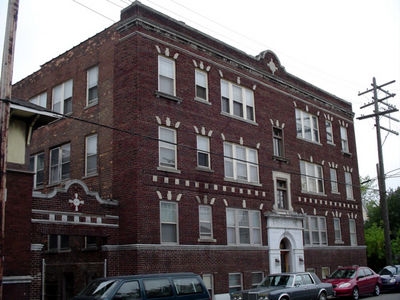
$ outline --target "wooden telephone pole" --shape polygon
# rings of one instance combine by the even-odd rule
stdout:
[[[0,85],[1,85],[0,92],[0,195],[1,217],[0,248],[0,300],[3,299],[3,282],[4,260],[5,223],[5,211],[7,196],[6,179],[7,161],[6,163],[7,155],[8,129],[10,114],[10,103],[2,100],[11,100],[11,89],[13,69],[13,62],[16,32],[19,0],[9,0],[6,24],[1,72]]]
[[[387,200],[386,195],[386,188],[383,156],[381,134],[381,129],[397,135],[400,133],[384,127],[380,125],[380,117],[383,116],[399,123],[399,120],[387,115],[398,111],[398,109],[391,105],[383,101],[396,95],[381,88],[395,82],[393,79],[393,81],[377,86],[375,76],[372,83],[372,88],[364,92],[358,94],[359,96],[373,91],[373,101],[359,108],[362,109],[371,105],[374,105],[374,112],[372,114],[356,118],[360,120],[368,118],[375,117],[375,123],[377,139],[378,157],[379,162],[377,165],[378,181],[381,212],[384,225],[385,253],[386,265],[392,265],[392,253],[390,235],[390,229]],[[380,99],[378,98],[378,91],[384,94],[384,98]],[[386,106],[382,109],[382,105]]]

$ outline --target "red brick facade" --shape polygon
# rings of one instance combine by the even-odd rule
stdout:
[[[42,66],[40,70],[14,85],[12,96],[27,100],[42,93],[47,93],[47,109],[52,110],[52,88],[68,80],[73,79],[72,112],[64,118],[36,131],[30,149],[31,156],[44,152],[43,184],[34,189],[30,215],[32,235],[31,252],[24,254],[32,260],[31,272],[43,271],[46,299],[62,299],[78,292],[91,278],[106,275],[159,272],[192,271],[212,278],[214,295],[224,294],[235,287],[232,279],[239,274],[242,288],[250,288],[255,274],[289,270],[313,269],[320,276],[340,265],[366,263],[361,202],[352,105],[286,72],[274,53],[267,51],[253,57],[136,2],[121,13],[121,21]],[[222,81],[254,98],[254,104],[249,100],[243,110],[248,119],[222,110]],[[52,149],[69,143],[69,175],[59,184],[50,184],[50,155]],[[159,164],[159,127],[176,133],[175,167],[169,168]],[[161,93],[159,87],[159,56],[174,64],[174,96]],[[85,176],[86,137],[97,133],[97,173]],[[256,163],[252,164],[248,155],[244,162],[248,177],[231,176],[226,173],[231,160],[234,174],[242,172],[240,159],[229,159],[223,149],[230,145],[237,152],[256,153]],[[90,107],[86,103],[87,69],[98,65],[98,103]],[[197,166],[197,136],[208,137],[210,165],[206,168]],[[199,228],[199,205],[210,209],[212,230],[210,238],[201,238]],[[196,98],[195,69],[207,74],[207,102]],[[318,134],[318,141],[300,137],[296,111],[304,114],[304,122],[315,120],[309,135]],[[162,204],[177,208],[177,218],[170,223],[161,221]],[[284,154],[274,155],[274,127],[280,130]],[[341,126],[347,133],[348,151],[342,151]],[[53,249],[48,243],[57,236],[65,248]],[[326,120],[332,124],[333,142],[327,142]],[[171,228],[176,229],[176,242],[163,242],[163,233],[171,239]],[[41,299],[34,281],[31,290],[31,299]],[[286,203],[283,208],[278,205],[278,190]],[[315,172],[315,177],[304,173],[303,165]],[[310,221],[310,229],[317,219],[317,229],[308,231],[306,219]],[[345,196],[347,188],[353,191],[353,200]],[[331,191],[332,180],[337,182],[338,191]],[[331,169],[336,170],[337,180],[331,178]],[[340,238],[336,227],[336,239],[334,222],[339,222]],[[231,214],[239,214],[242,219],[231,219]],[[233,100],[230,105],[241,106]],[[242,218],[249,212],[249,220]],[[92,247],[87,247],[88,237]]]

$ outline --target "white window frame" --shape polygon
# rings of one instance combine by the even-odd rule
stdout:
[[[162,93],[174,96],[176,96],[176,73],[175,62],[173,59],[169,58],[159,55],[158,58],[158,91]]]
[[[258,286],[258,284],[260,284],[264,278],[264,272],[260,271],[255,271],[257,272],[252,272],[251,275],[252,283],[251,283],[252,288],[254,288]],[[259,277],[261,277],[261,280],[259,280]]]
[[[202,168],[211,169],[210,160],[210,138],[206,136],[201,135],[197,135],[196,139],[197,141],[197,167]],[[205,158],[206,164],[201,164],[202,159],[200,159],[201,156]]]
[[[232,143],[228,142],[224,142],[223,146],[224,148],[224,173],[225,179],[254,184],[259,184],[259,172],[258,155],[258,151],[255,149]]]
[[[163,244],[178,244],[179,239],[178,220],[178,207],[177,203],[168,201],[160,201],[160,242]],[[165,228],[170,228],[170,232],[175,231],[174,236],[166,236],[167,233]],[[164,211],[167,209],[171,210],[167,216],[168,211]]]
[[[300,160],[301,185],[302,192],[320,194],[324,194],[324,184],[323,171],[322,166],[317,164],[308,162],[306,161]]]
[[[98,148],[98,136],[97,134],[94,134],[87,136],[85,140],[85,175],[88,176],[97,174],[97,168]],[[94,168],[89,169],[89,165],[93,163],[94,160]]]
[[[73,89],[73,80],[71,79],[69,80],[64,82],[54,87],[52,91],[52,110],[58,113],[63,114],[68,114],[72,113],[72,109]]]
[[[225,80],[221,78],[221,112],[224,114],[253,122],[255,122],[255,107],[254,94],[252,90],[238,85]],[[239,109],[239,111],[236,110]]]
[[[202,278],[206,288],[208,291],[211,298],[212,299],[214,299],[214,279],[213,274],[202,274]]]
[[[295,110],[296,118],[296,126],[297,138],[299,138],[312,142],[316,143],[320,143],[320,137],[319,132],[318,119],[316,116],[302,110],[298,109]]]
[[[159,126],[159,167],[169,169],[177,169],[177,134],[176,130],[168,127]],[[170,154],[174,157],[167,156],[163,156],[165,153]],[[162,133],[171,133],[166,135]],[[170,162],[165,160],[172,160]]]
[[[262,244],[261,229],[261,223],[260,212],[255,210],[240,209],[232,208],[227,208],[226,211],[227,235],[227,243],[230,245],[259,246]]]
[[[293,211],[293,209],[291,201],[291,179],[290,174],[285,173],[281,172],[273,171],[272,175],[274,184],[274,189],[275,201],[273,206],[274,210],[286,210]],[[286,193],[286,208],[282,207],[281,203],[279,202],[281,201],[280,196],[280,190],[283,190],[283,188]],[[278,184],[279,180],[285,182],[286,186],[287,187],[280,187]]]
[[[352,174],[349,172],[345,171],[345,178],[346,194],[346,198],[349,200],[354,200],[353,187],[352,178]]]
[[[350,245],[352,246],[356,246],[358,244],[357,241],[356,223],[355,219],[349,219],[349,227],[350,241]]]
[[[243,285],[242,274],[240,273],[230,273],[228,274],[229,278],[229,294],[239,291],[243,289]]]
[[[199,205],[199,235],[200,240],[209,240],[213,239],[213,232],[212,211],[212,207],[208,205]],[[206,228],[209,230],[202,230],[202,228]]]
[[[338,184],[337,174],[337,170],[334,168],[330,168],[330,174],[331,192],[334,193],[339,193]]]
[[[329,120],[325,120],[326,131],[327,137],[326,135],[327,143],[328,143],[333,145],[334,143],[333,130],[333,126],[331,121]]]
[[[49,179],[50,184],[58,183],[66,179],[70,178],[70,173],[71,145],[72,144],[68,143],[51,149],[50,148]],[[53,156],[57,154],[57,157]]]
[[[195,100],[205,101],[207,102],[209,101],[208,94],[208,73],[199,69],[195,69]],[[200,91],[204,92],[205,95],[203,96]]]
[[[272,129],[273,141],[273,152],[274,156],[279,157],[284,157],[285,155],[284,147],[284,143],[283,128],[278,127],[274,126]]]
[[[304,228],[304,244],[311,246],[324,246],[328,245],[327,231],[326,222],[326,218],[319,216],[308,216],[303,220],[305,221]]]
[[[342,151],[345,153],[350,153],[349,149],[349,145],[348,136],[347,128],[343,126],[340,126],[340,130],[341,142]]]
[[[98,74],[99,70],[98,66],[95,66],[87,70],[87,89],[86,93],[87,97],[86,96],[87,101],[86,106],[90,106],[94,105],[98,103]]]
[[[29,102],[42,107],[45,108],[47,108],[47,92],[44,92],[30,99]]]
[[[335,218],[337,217],[333,218],[334,227],[334,231],[335,243],[342,243],[342,239],[341,226],[340,218]]]
[[[31,156],[30,159],[30,168],[33,173],[34,171],[33,186],[35,188],[45,185],[44,184],[44,170],[45,156],[44,152],[42,152]],[[37,179],[41,177],[41,181]]]

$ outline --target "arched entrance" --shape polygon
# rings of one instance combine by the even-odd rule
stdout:
[[[291,246],[290,242],[287,238],[283,238],[280,243],[280,256],[281,268],[281,272],[290,272],[291,270]]]

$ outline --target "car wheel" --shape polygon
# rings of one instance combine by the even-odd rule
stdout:
[[[380,294],[380,288],[378,284],[376,284],[374,290],[373,294],[375,295],[373,296],[379,296]]]
[[[327,296],[325,292],[323,292],[319,295],[318,300],[327,300]]]
[[[358,300],[359,298],[359,291],[357,287],[354,287],[352,294],[352,299],[354,300]]]

